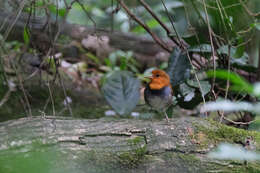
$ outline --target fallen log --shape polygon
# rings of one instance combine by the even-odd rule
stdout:
[[[152,120],[122,119],[111,118],[93,119],[91,120],[49,116],[51,117],[43,117],[23,118],[16,120],[12,120],[0,123],[0,169],[4,172],[15,172],[16,168],[21,172],[33,169],[50,169],[54,172],[95,172],[168,172],[196,173],[194,172],[232,172],[241,171],[247,172],[248,167],[256,172],[260,171],[259,165],[250,162],[246,165],[237,161],[223,161],[211,159],[207,157],[207,153],[215,147],[219,142],[242,143],[246,137],[251,136],[255,139],[256,147],[259,150],[260,142],[259,133],[237,129],[209,121],[205,119],[188,117],[178,118],[172,119],[168,124],[164,121]],[[17,163],[22,163],[17,167],[13,166]]]

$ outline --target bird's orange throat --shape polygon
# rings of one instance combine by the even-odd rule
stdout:
[[[153,78],[151,82],[149,84],[150,89],[155,90],[159,90],[166,86],[169,86],[170,85],[170,81],[166,78],[167,79],[161,78]]]

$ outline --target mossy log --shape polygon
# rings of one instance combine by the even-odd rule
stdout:
[[[96,172],[147,172],[151,173],[164,172],[178,172],[182,173],[207,172],[260,172],[259,163],[251,162],[246,165],[242,162],[236,161],[221,161],[208,158],[206,154],[215,147],[218,143],[223,142],[238,143],[242,144],[248,136],[254,137],[256,149],[260,149],[260,134],[257,132],[247,131],[230,127],[199,118],[187,117],[173,119],[168,123],[164,121],[110,118],[92,119],[93,120],[56,117],[35,117],[31,118],[23,118],[16,120],[12,120],[0,123],[0,170],[7,172],[25,171],[34,169],[38,172],[49,172],[46,167],[50,168],[52,172],[85,172],[89,173]]]

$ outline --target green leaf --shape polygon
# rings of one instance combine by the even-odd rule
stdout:
[[[240,46],[236,48],[234,55],[234,58],[239,58],[243,56],[244,54],[245,49],[245,45],[241,43],[245,42],[244,41],[242,37],[238,38],[238,43],[236,44],[240,45]]]
[[[211,53],[212,52],[211,45],[209,44],[201,44],[199,45],[192,46],[187,50],[190,52],[200,52]]]
[[[23,35],[24,41],[26,45],[29,45],[30,39],[30,35],[28,27],[24,27]]]
[[[191,66],[187,56],[186,53],[182,52],[179,48],[176,48],[171,55],[168,63],[169,63],[167,71],[171,79],[171,82],[172,86],[175,86],[179,84],[184,81],[190,77],[190,74]]]
[[[107,78],[105,83],[102,88],[103,93],[106,100],[117,113],[121,115],[125,115],[131,112],[136,106],[139,101],[140,95],[140,90],[139,92],[140,86],[140,81],[136,78],[134,78],[132,73],[125,71],[117,71]]]
[[[260,30],[260,23],[254,23],[250,25],[252,28],[257,28],[255,29]]]
[[[73,3],[72,7],[69,11],[67,17],[67,21],[70,23],[84,25],[90,24],[92,22],[87,18],[86,14],[82,8],[78,3]],[[84,5],[84,9],[88,12],[89,12],[93,9],[88,6],[89,5]]]
[[[64,17],[66,12],[66,9],[64,8],[56,9],[58,8],[54,5],[52,4],[48,6],[48,9],[54,14],[56,14],[57,12],[58,9],[58,15],[61,17]]]
[[[230,49],[230,53],[229,50],[229,46],[227,45],[225,45],[221,47],[216,51],[220,54],[230,55],[231,58],[248,58],[248,55],[245,51],[244,53],[244,49],[243,46],[241,46],[237,48],[231,46]],[[240,48],[242,50],[237,50]],[[242,52],[243,50],[243,54]]]
[[[234,47],[230,47],[230,54],[231,58],[248,58],[248,56],[246,52],[244,51],[245,47],[245,46],[240,43],[243,43],[243,39],[242,37],[238,39],[238,44],[240,44],[242,45],[236,48]],[[190,52],[206,53],[210,53],[212,52],[211,45],[209,44],[201,44],[199,45],[192,46],[187,50]],[[220,54],[221,54],[229,55],[229,50],[228,45],[225,45],[221,47],[216,51]]]
[[[99,57],[97,57],[93,54],[89,52],[85,55],[87,55],[87,57],[94,61],[97,65],[101,65],[101,63],[99,59],[97,58]],[[106,58],[105,60],[107,60]]]
[[[244,91],[250,94],[253,92],[253,86],[250,84],[244,79],[237,74],[233,72],[230,72],[230,73],[226,70],[216,70],[215,73],[216,78],[224,80],[231,80],[229,81],[233,84],[231,88],[232,89],[236,91]],[[215,71],[211,70],[207,72],[207,76],[211,78],[215,77],[214,76],[214,72]]]
[[[175,94],[179,96],[176,97],[178,105],[178,106],[182,107],[180,108],[188,109],[192,110],[193,109],[199,104],[202,102],[202,98],[199,89],[188,86],[186,83],[183,83],[179,85],[178,88],[174,88],[177,90],[174,90]]]
[[[210,85],[209,81],[199,81],[200,83],[200,88],[198,83],[197,81],[193,79],[194,80],[188,80],[187,83],[189,86],[195,87],[199,89],[200,89],[201,86],[202,91],[201,91],[204,97],[208,92],[209,94],[211,87],[211,83]]]
[[[125,57],[121,57],[120,60],[120,69],[121,71],[126,70],[127,70],[127,59]]]

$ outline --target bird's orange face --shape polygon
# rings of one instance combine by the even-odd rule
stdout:
[[[170,83],[170,79],[169,75],[165,72],[161,70],[153,70],[152,73],[152,77],[150,77],[151,80],[149,84],[150,89],[154,90],[158,90],[161,89],[166,86],[171,86]]]

